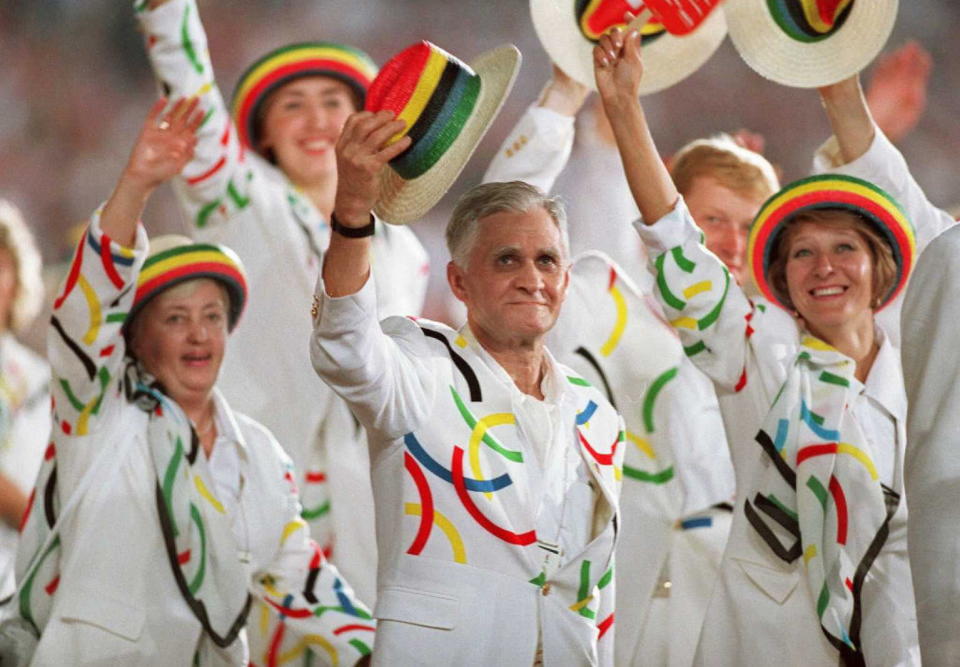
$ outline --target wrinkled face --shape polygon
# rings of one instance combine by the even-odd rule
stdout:
[[[727,266],[740,285],[746,285],[750,278],[749,262],[746,256],[749,231],[753,220],[763,204],[763,200],[746,197],[722,185],[714,178],[706,176],[696,178],[685,196],[685,201],[695,221],[704,233],[706,246],[712,252]]]
[[[349,86],[341,81],[327,76],[309,76],[286,83],[270,95],[266,101],[259,150],[271,149],[278,165],[292,182],[302,187],[312,187],[337,174],[334,148],[347,117],[355,110],[354,96]]]
[[[786,280],[788,291],[795,308],[804,319],[811,331],[820,332],[843,325],[860,323],[874,315],[871,306],[873,295],[873,261],[870,249],[852,220],[849,227],[831,227],[812,222],[798,222],[787,243]]]
[[[199,398],[206,398],[214,387],[223,358],[227,335],[228,313],[228,298],[222,286],[210,279],[198,279],[172,288],[154,297],[143,309],[133,324],[132,351],[144,368],[161,382],[170,397],[182,405]]]
[[[7,248],[0,248],[0,331],[4,331],[10,326],[14,302],[16,297],[17,289],[17,267],[12,252]]]
[[[455,296],[465,303],[471,329],[481,340],[494,341],[505,345],[539,339],[553,326],[559,314],[569,280],[568,265],[559,229],[545,209],[538,207],[528,212],[499,212],[481,219],[468,258],[468,267],[464,269],[451,262],[448,266],[448,280]]]

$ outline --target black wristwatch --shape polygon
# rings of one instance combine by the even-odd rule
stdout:
[[[349,238],[361,238],[373,236],[375,232],[375,220],[372,214],[370,214],[370,220],[368,224],[361,227],[350,227],[342,225],[337,219],[335,213],[331,213],[331,217],[330,222],[332,231],[336,232],[342,236]]]

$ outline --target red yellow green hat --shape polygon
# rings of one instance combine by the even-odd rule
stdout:
[[[377,73],[377,66],[367,54],[356,48],[332,42],[311,42],[288,45],[270,52],[251,65],[241,76],[235,90],[233,100],[233,116],[241,140],[246,146],[255,150],[258,142],[256,123],[260,107],[271,93],[284,84],[301,77],[319,75],[337,79],[348,85],[357,96],[359,106],[363,106],[367,90]]]
[[[233,330],[244,308],[247,294],[247,283],[245,273],[239,257],[229,248],[219,245],[193,242],[190,238],[178,235],[163,235],[150,240],[150,252],[138,276],[134,301],[125,323],[125,328],[151,299],[167,289],[186,281],[203,278],[215,280],[225,287],[229,298],[228,329]]]
[[[748,255],[754,280],[764,297],[782,307],[786,307],[778,298],[768,280],[770,261],[780,233],[788,221],[804,211],[822,209],[845,209],[858,214],[872,224],[890,246],[897,268],[897,277],[889,292],[883,297],[877,310],[882,309],[896,297],[905,285],[916,258],[916,245],[914,228],[899,203],[883,190],[871,183],[854,177],[836,174],[825,174],[799,180],[787,185],[767,201],[756,216],[751,228],[748,246]]]
[[[434,44],[424,41],[408,47],[389,60],[369,89],[365,108],[370,111],[388,110],[407,122],[405,128],[389,140],[394,142],[409,134],[412,141],[409,147],[391,161],[380,177],[380,196],[373,211],[387,222],[402,224],[419,219],[445,194],[463,168],[502,105],[512,86],[519,68],[520,53],[513,45],[503,45],[483,54],[468,65]]]

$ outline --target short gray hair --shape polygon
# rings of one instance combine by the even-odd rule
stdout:
[[[42,261],[33,236],[28,228],[20,211],[12,202],[0,198],[0,249],[7,249],[11,254],[16,269],[16,284],[14,296],[7,322],[2,326],[8,326],[16,332],[22,332],[37,315],[42,305],[44,297],[44,287],[42,279]]]
[[[565,258],[569,257],[569,241],[565,208],[559,197],[548,196],[533,185],[520,181],[486,183],[476,186],[461,196],[457,203],[445,232],[446,243],[453,262],[462,268],[467,268],[468,257],[476,238],[478,221],[493,214],[504,212],[524,213],[542,207],[553,220],[560,232],[562,250]]]

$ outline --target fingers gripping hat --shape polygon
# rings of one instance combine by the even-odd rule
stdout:
[[[534,26],[541,43],[552,60],[572,78],[596,90],[593,63],[593,49],[601,36],[615,26],[626,28],[625,12],[635,13],[644,4],[638,0],[530,0],[530,8]],[[652,94],[676,84],[700,68],[718,48],[726,34],[726,23],[722,11],[712,11],[698,28],[682,36],[671,34],[664,25],[653,18],[640,29],[644,66],[644,75],[640,85],[640,94]]]
[[[243,310],[247,294],[247,284],[245,272],[238,256],[229,248],[219,245],[193,242],[190,238],[178,235],[162,235],[150,240],[150,252],[138,276],[134,301],[125,323],[125,329],[150,300],[165,290],[187,281],[202,278],[212,279],[224,286],[229,297],[228,330],[233,330]]]
[[[270,94],[286,83],[307,76],[327,76],[341,81],[348,85],[357,97],[359,107],[363,106],[367,90],[377,73],[377,66],[367,54],[356,48],[331,42],[310,42],[289,45],[270,52],[251,65],[241,76],[235,90],[233,100],[233,116],[241,141],[248,147],[256,150],[260,137],[258,133],[257,120],[263,105]]]
[[[765,203],[755,218],[749,235],[748,254],[754,279],[763,296],[775,304],[786,307],[777,296],[769,280],[769,272],[773,251],[787,222],[804,211],[823,209],[844,209],[860,215],[875,228],[890,246],[897,268],[896,279],[887,294],[882,297],[877,310],[882,309],[896,297],[905,285],[916,259],[916,241],[913,227],[899,203],[883,190],[869,182],[849,176],[834,174],[825,174],[796,181],[786,186]]]
[[[390,110],[407,123],[403,130],[390,139],[391,144],[409,134],[413,143],[380,173],[380,194],[374,212],[386,221],[403,224],[419,219],[445,194],[457,177],[501,107],[513,84],[520,65],[520,53],[513,45],[504,45],[483,54],[468,65],[432,43],[424,41],[409,47],[392,58],[384,67],[370,87],[365,108],[370,111]]]
[[[724,9],[731,38],[735,47],[749,66],[763,76],[784,85],[805,88],[818,87],[835,83],[856,74],[869,64],[883,47],[893,28],[899,0],[725,0]]]

